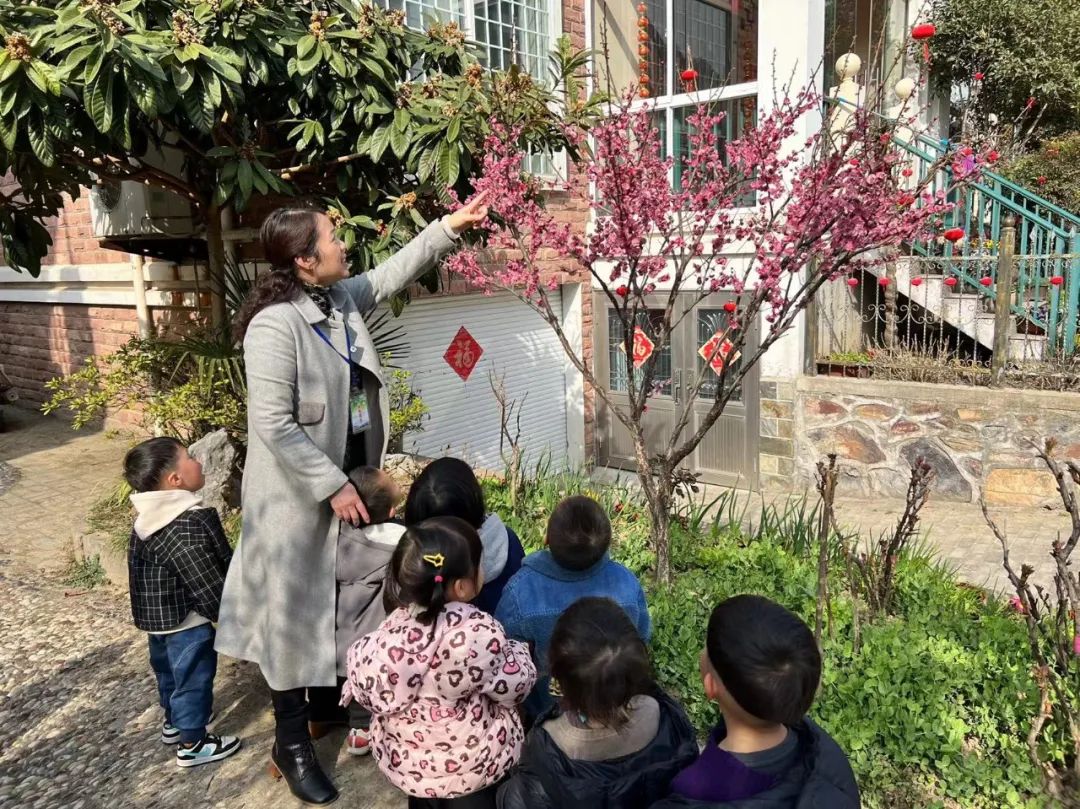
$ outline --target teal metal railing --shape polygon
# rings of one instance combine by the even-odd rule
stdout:
[[[1025,327],[1045,334],[1050,355],[1068,356],[1078,352],[1078,320],[1080,316],[1080,218],[983,166],[976,179],[948,192],[955,208],[941,223],[942,231],[955,227],[964,230],[964,239],[954,244],[942,238],[909,246],[914,253],[934,259],[943,275],[957,278],[957,290],[993,299],[996,293],[997,254],[1007,216],[1015,218],[1015,286],[1010,308]],[[911,142],[897,139],[897,144],[907,155],[913,179],[926,184],[931,192],[950,189],[953,183],[952,160],[942,162],[944,157],[964,159],[954,153],[955,145],[921,135]]]

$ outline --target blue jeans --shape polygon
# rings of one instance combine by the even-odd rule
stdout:
[[[214,648],[215,632],[211,624],[207,623],[183,631],[161,635],[149,634],[150,662],[156,677],[160,703],[165,713],[165,721],[180,730],[180,743],[189,744],[203,740],[212,709],[213,689],[217,658]]]

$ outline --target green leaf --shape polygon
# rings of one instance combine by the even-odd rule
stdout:
[[[408,127],[411,117],[409,111],[403,108],[399,108],[395,110],[394,117],[394,125],[395,129],[404,132]]]
[[[420,157],[418,166],[419,178],[421,182],[426,182],[431,178],[436,166],[436,160],[438,151],[437,148],[430,148],[423,152]]]
[[[442,142],[439,147],[439,152],[437,160],[437,179],[442,187],[450,187],[454,185],[458,178],[460,167],[460,159],[458,149],[447,142]]]
[[[281,190],[281,182],[278,177],[273,174],[260,162],[256,162],[254,166],[257,176],[262,178],[266,185],[271,190]]]
[[[157,110],[157,86],[138,70],[130,69],[125,72],[128,90],[142,113],[149,118],[155,117]]]
[[[7,116],[0,116],[0,144],[9,151],[13,151],[15,147],[15,143],[17,135],[17,128],[15,120],[9,120]]]
[[[83,76],[83,80],[84,84],[89,84],[95,79],[102,66],[104,55],[104,49],[100,46],[96,46],[87,58]]]
[[[350,73],[349,67],[340,52],[335,51],[330,54],[329,63],[332,69],[341,77],[348,77]]]
[[[17,71],[23,63],[17,60],[10,60],[0,68],[0,84],[9,78]]]
[[[240,190],[241,197],[245,199],[250,196],[253,183],[253,174],[252,165],[249,160],[244,159],[238,162],[237,177],[237,184]]]
[[[462,122],[460,117],[454,117],[451,121],[447,129],[447,139],[450,143],[454,143],[460,138],[461,126]]]
[[[230,64],[217,56],[214,52],[208,51],[211,55],[207,60],[207,64],[226,81],[236,85],[242,84],[243,80],[238,70]]]
[[[96,45],[84,45],[70,52],[62,64],[61,69],[65,75],[75,71],[95,49]]]
[[[308,56],[315,49],[317,42],[316,38],[310,34],[301,37],[297,45],[297,58],[301,60]]]
[[[44,165],[50,167],[54,165],[55,157],[53,138],[51,133],[44,124],[42,113],[30,115],[28,122],[28,134],[31,147],[35,155]]]
[[[111,130],[113,115],[113,76],[112,72],[107,72],[99,79],[84,87],[84,105],[87,112],[100,132],[107,133]]]
[[[180,96],[182,107],[192,123],[202,132],[208,133],[212,130],[214,118],[214,108],[207,106],[207,94],[200,89]]]
[[[188,93],[194,84],[195,74],[188,66],[181,64],[177,64],[172,66],[173,82],[178,94],[182,95]]]
[[[428,224],[421,214],[413,207],[409,212],[409,213],[412,220],[418,229],[422,230],[427,227]]]
[[[297,60],[297,73],[302,76],[305,76],[312,72],[319,64],[322,58],[321,54],[317,48],[306,58]]]
[[[216,109],[222,105],[222,90],[221,83],[216,74],[210,70],[201,74],[202,81],[206,92],[209,103]]]
[[[371,159],[375,162],[379,162],[388,147],[390,140],[390,133],[391,127],[385,125],[380,127],[372,134],[370,142],[370,152]]]
[[[206,157],[216,159],[234,156],[236,152],[234,148],[226,146],[217,146],[210,149],[206,152]]]
[[[408,151],[410,146],[410,140],[407,133],[399,130],[395,127],[392,127],[390,135],[390,144],[394,155],[400,159],[404,158]]]

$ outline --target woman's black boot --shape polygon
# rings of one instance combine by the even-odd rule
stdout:
[[[309,739],[295,744],[282,745],[275,743],[273,748],[271,774],[285,779],[293,795],[303,802],[312,805],[324,805],[334,802],[340,794],[321,767],[315,754],[314,747]]]

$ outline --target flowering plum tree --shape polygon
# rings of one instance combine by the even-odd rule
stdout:
[[[690,117],[689,154],[681,159],[680,185],[671,182],[675,159],[664,156],[647,106],[636,106],[631,90],[589,134],[592,144],[580,166],[590,180],[592,223],[584,235],[546,211],[536,182],[523,172],[516,128],[494,121],[475,189],[489,189],[493,214],[486,226],[484,244],[455,255],[449,267],[482,288],[510,290],[538,312],[555,331],[568,358],[633,440],[637,471],[650,513],[658,579],[670,579],[669,528],[684,463],[714,425],[747,373],[792,325],[822,285],[880,264],[908,242],[925,237],[949,206],[945,190],[933,195],[916,183],[893,144],[893,129],[912,122],[884,120],[864,110],[852,111],[844,129],[829,134],[819,123],[824,100],[812,86],[784,93],[752,129],[725,143],[718,134],[725,115],[705,103]],[[566,335],[550,296],[552,268],[586,276],[607,300],[621,322],[626,358],[634,357],[634,338],[648,337],[655,349],[643,362],[627,362],[627,387],[621,403],[611,395]],[[656,360],[681,322],[712,293],[729,290],[735,298],[724,307],[726,321],[702,350],[705,363],[687,386],[671,434],[659,452],[649,449],[642,417],[663,383]],[[706,381],[717,383],[706,413],[692,414]],[[957,156],[947,167],[960,182],[973,168]],[[565,134],[568,142],[585,145],[586,133],[568,123]],[[748,343],[748,325],[762,322],[760,340]]]

